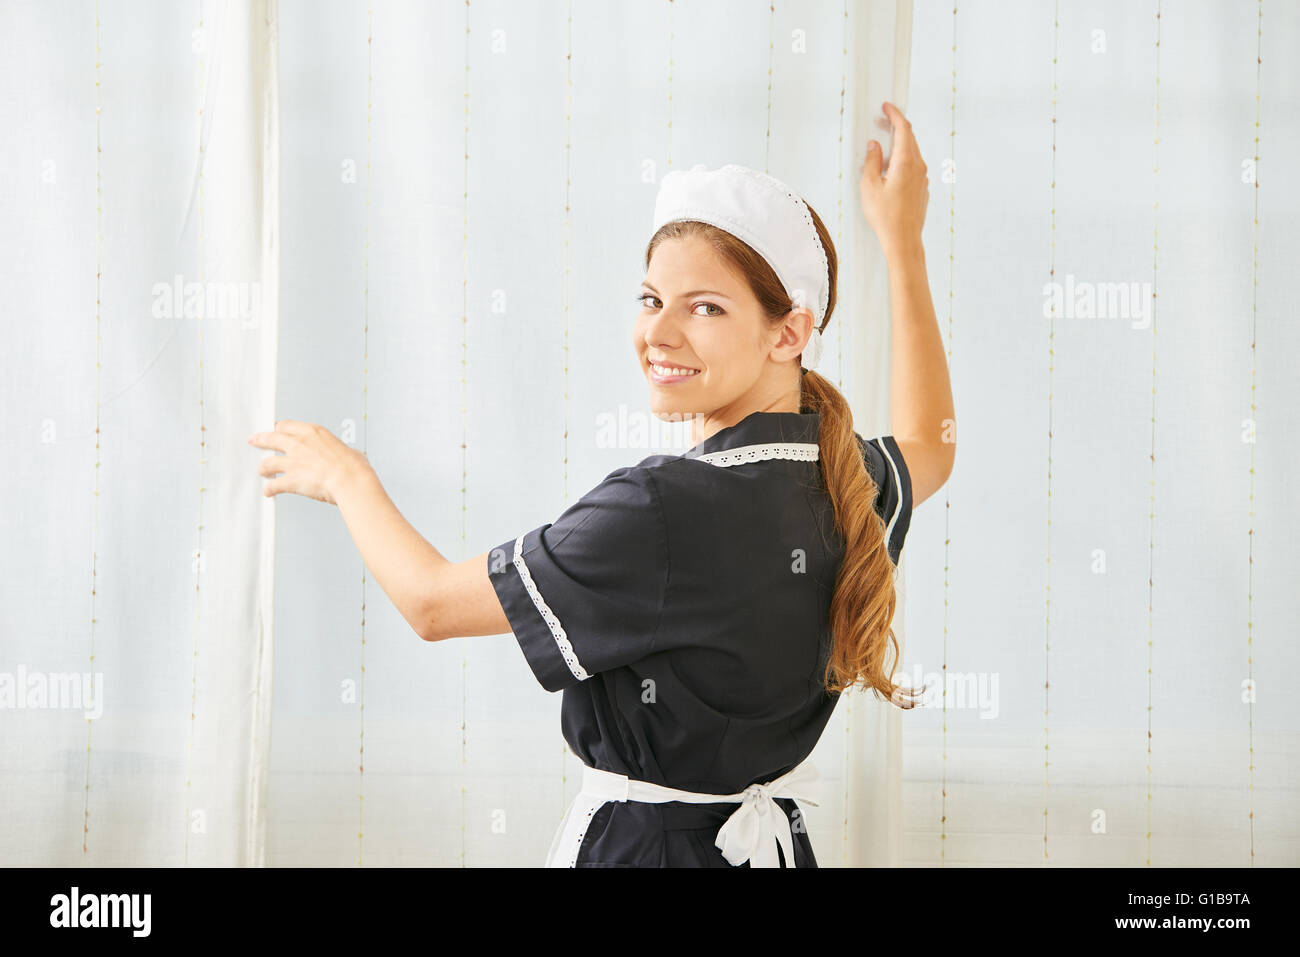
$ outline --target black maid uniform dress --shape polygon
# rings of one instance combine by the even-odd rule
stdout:
[[[617,469],[551,523],[532,529],[488,552],[489,576],[524,657],[544,690],[562,692],[562,731],[567,744],[586,765],[670,788],[729,795],[791,771],[811,753],[839,700],[822,686],[830,644],[829,610],[834,578],[844,551],[816,458],[820,415],[805,408],[799,413],[754,412],[679,455],[652,455],[634,466]],[[586,867],[730,867],[714,840],[738,804],[613,801],[588,805],[579,826],[557,831],[546,865]],[[912,499],[909,472],[893,435],[866,440],[855,433],[869,471],[880,489],[875,506],[887,528],[888,551],[896,565],[910,522]],[[793,827],[794,867],[817,867],[806,827]],[[792,825],[801,813],[792,798],[774,799]]]

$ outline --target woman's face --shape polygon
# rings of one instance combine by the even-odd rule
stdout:
[[[702,426],[708,433],[739,421],[753,411],[786,411],[771,406],[794,404],[793,411],[798,411],[798,371],[795,359],[812,323],[806,309],[790,313],[788,323],[772,328],[745,280],[731,272],[711,246],[699,237],[665,240],[656,247],[641,290],[641,308],[634,327],[634,346],[650,388],[650,410],[661,419],[677,422],[699,414],[709,421]],[[697,437],[702,424],[697,420]]]

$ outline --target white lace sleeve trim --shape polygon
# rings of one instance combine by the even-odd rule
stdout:
[[[819,445],[815,443],[766,443],[736,447],[737,448],[701,454],[698,459],[720,467],[727,467],[771,459],[783,459],[803,461],[817,461],[819,456]]]
[[[580,663],[563,627],[538,590],[523,558],[523,546],[525,533],[518,536],[515,542],[514,555],[512,562],[517,569],[527,592],[547,625],[556,643],[562,657],[572,674],[579,680],[585,680],[590,676]]]

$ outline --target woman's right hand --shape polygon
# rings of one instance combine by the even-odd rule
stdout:
[[[893,127],[893,146],[887,175],[882,175],[882,156],[880,144],[873,140],[869,142],[860,185],[862,209],[888,258],[897,251],[920,246],[922,229],[929,198],[927,168],[921,157],[910,123],[892,103],[885,102],[883,108]]]

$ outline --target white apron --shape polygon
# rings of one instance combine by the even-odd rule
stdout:
[[[727,861],[734,866],[749,861],[751,867],[778,867],[777,844],[781,847],[787,867],[794,867],[793,836],[789,819],[773,798],[791,798],[815,806],[820,795],[820,775],[812,764],[806,760],[784,775],[764,784],[754,784],[736,794],[713,794],[684,791],[630,778],[624,775],[584,766],[582,788],[571,803],[554,837],[545,867],[574,867],[589,824],[596,811],[608,801],[657,803],[678,802],[701,804],[712,803],[739,803],[739,807],[720,828],[715,843]]]

